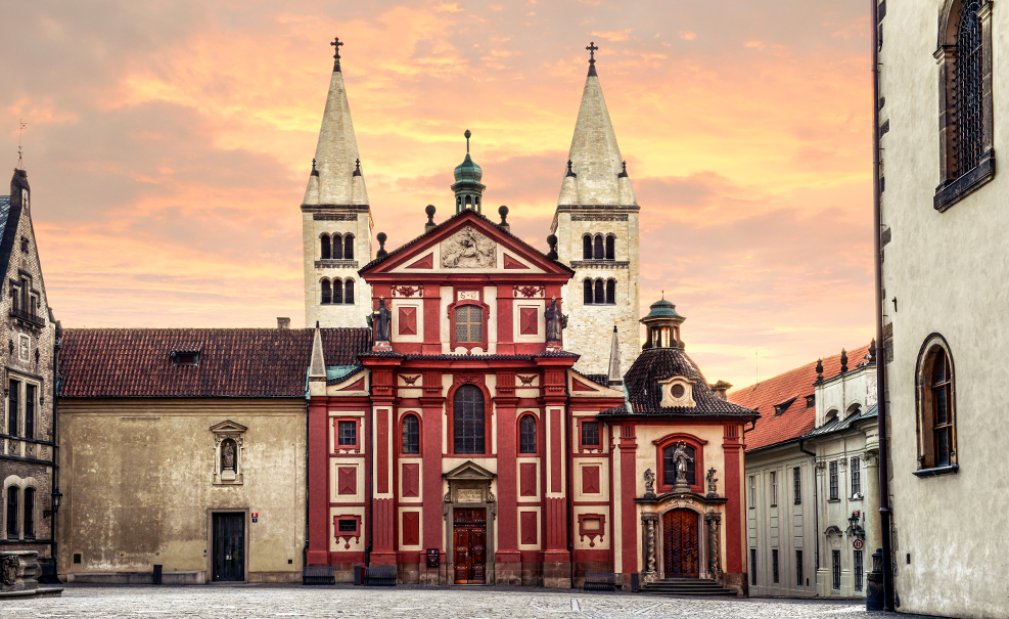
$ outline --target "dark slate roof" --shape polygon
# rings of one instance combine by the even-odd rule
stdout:
[[[11,219],[12,204],[10,195],[0,196],[0,263],[5,272],[8,263],[11,251],[10,247],[13,246],[13,240],[8,240],[5,248],[2,240],[5,240],[5,232]]]
[[[3,231],[6,226],[11,206],[10,195],[4,195],[0,197],[0,236],[2,236]]]
[[[59,359],[61,383],[60,397],[72,398],[197,397],[304,397],[314,331],[307,329],[64,329]],[[323,347],[327,365],[351,365],[357,363],[357,356],[369,348],[369,331],[365,329],[323,329]],[[174,364],[169,356],[174,351],[200,351],[198,365]]]
[[[874,405],[868,409],[855,414],[849,415],[843,419],[839,417],[824,425],[814,429],[803,436],[804,439],[824,436],[832,433],[846,430],[853,427],[857,423],[866,420],[876,418],[878,412],[877,405]]]
[[[605,386],[609,385],[609,374],[583,374],[584,377],[600,386]]]
[[[681,348],[652,348],[643,350],[624,377],[624,389],[634,414],[693,416],[728,416],[757,417],[758,413],[752,410],[724,400],[714,394],[697,366]],[[695,408],[675,407],[664,408],[660,406],[662,397],[659,382],[674,376],[682,376],[693,382],[692,396],[696,404]],[[626,404],[615,409],[609,409],[605,414],[617,415],[629,413]]]
[[[490,225],[496,228],[499,232],[530,252],[541,255],[543,259],[557,264],[560,268],[574,275],[573,270],[564,263],[551,260],[540,250],[526,242],[506,229],[501,228],[498,224],[481,213],[467,209],[453,215],[441,223],[427,230],[420,235],[391,251],[384,256],[376,258],[362,267],[358,272],[362,273],[378,264],[386,261],[405,252],[460,217],[466,216],[467,213],[482,219]]]
[[[404,354],[391,351],[379,351],[377,352],[369,352],[361,354],[362,357],[378,357],[401,358],[407,360],[446,361],[461,360],[472,361],[476,360],[489,361],[531,361],[537,358],[564,358],[577,359],[579,355],[567,351],[545,352],[534,354],[437,354]],[[327,365],[331,365],[329,361],[327,356]]]

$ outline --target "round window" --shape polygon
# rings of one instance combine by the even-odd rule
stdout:
[[[678,399],[683,397],[685,393],[685,387],[681,384],[673,384],[670,389],[670,393],[672,397]]]

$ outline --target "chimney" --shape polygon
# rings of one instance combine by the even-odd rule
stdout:
[[[719,380],[719,381],[709,386],[710,387],[715,396],[722,400],[726,400],[726,393],[732,386],[731,384],[723,380]]]
[[[290,327],[291,319],[288,317],[277,317],[277,329],[289,329]]]

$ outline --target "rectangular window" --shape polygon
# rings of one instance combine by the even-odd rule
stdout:
[[[750,571],[750,584],[754,586],[757,584],[757,571],[756,567],[757,557],[757,550],[751,547],[750,552],[750,563],[749,567]]]
[[[338,445],[343,446],[357,446],[357,423],[354,421],[338,421]]]
[[[863,551],[859,550],[855,550],[853,554],[854,590],[861,592],[863,588],[864,565],[863,560]]]
[[[796,585],[800,587],[804,586],[804,575],[803,554],[803,550],[795,550],[796,572]]]
[[[18,539],[18,516],[19,488],[11,486],[7,488],[6,507],[6,532],[8,539]]]
[[[777,584],[780,580],[778,554],[778,549],[772,549],[772,575],[773,583]]]
[[[581,443],[583,447],[599,447],[600,445],[599,425],[597,421],[583,421],[581,424]]]
[[[802,503],[801,478],[801,467],[793,467],[793,488],[794,504],[798,505]]]
[[[832,588],[835,590],[840,590],[841,586],[841,555],[840,550],[832,550]]]
[[[463,343],[478,343],[482,342],[483,311],[481,307],[470,305],[465,305],[455,309],[455,317],[456,341]]]
[[[25,436],[30,439],[35,438],[35,407],[37,387],[32,384],[26,384],[25,411]]]
[[[755,476],[750,475],[749,478],[749,489],[748,504],[750,509],[755,509],[756,483]]]
[[[17,436],[19,432],[19,425],[18,421],[19,409],[20,382],[12,379],[9,383],[8,404],[8,434],[12,436]]]
[[[860,457],[853,457],[850,461],[850,468],[851,488],[852,498],[856,498],[856,495],[861,495],[862,490],[861,485]]]
[[[23,534],[25,539],[35,539],[34,515],[35,509],[35,488],[26,488],[24,492],[24,519]]]
[[[838,461],[834,460],[829,463],[829,500],[839,500],[838,491]]]
[[[357,531],[357,521],[353,519],[338,519],[338,529],[340,533],[352,533]]]
[[[777,477],[776,472],[770,472],[770,506],[774,508],[777,504]]]

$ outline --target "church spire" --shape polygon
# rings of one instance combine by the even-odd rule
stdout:
[[[368,199],[364,180],[360,172],[359,155],[341,68],[340,47],[345,44],[336,37],[330,44],[334,47],[334,66],[318,140],[313,169],[303,201],[304,205],[368,205]]]
[[[457,213],[467,210],[474,210],[481,213],[482,192],[486,187],[481,183],[482,177],[482,168],[471,159],[469,142],[472,134],[468,129],[463,133],[466,140],[466,153],[464,161],[454,169],[455,181],[451,187],[455,195]]]
[[[610,119],[596,69],[595,52],[600,48],[592,42],[586,49],[590,52],[589,67],[568,158],[571,164],[566,168],[558,204],[576,206],[635,206],[636,202]]]
[[[609,386],[619,385],[623,380],[620,363],[620,338],[617,325],[614,325],[612,338],[608,374],[608,380]]]

